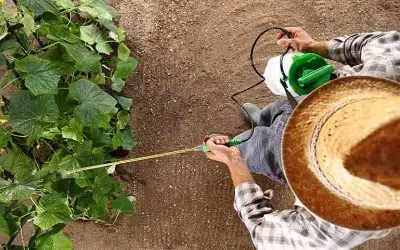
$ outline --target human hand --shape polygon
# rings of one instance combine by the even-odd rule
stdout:
[[[313,46],[316,42],[308,33],[301,28],[299,27],[286,27],[285,29],[289,31],[292,35],[293,38],[283,38],[286,34],[282,31],[278,33],[277,38],[277,44],[281,46],[287,47],[289,46],[293,48],[295,52],[312,52],[312,48]]]
[[[209,139],[206,143],[210,150],[210,152],[206,154],[208,158],[217,161],[230,165],[238,161],[241,161],[241,154],[239,150],[235,147],[228,147],[224,145],[230,141],[230,138],[227,136],[217,136]]]
[[[224,144],[228,143],[230,139],[228,136],[216,136],[209,139],[206,143],[209,148],[211,152],[207,153],[206,154],[209,159],[215,160],[226,164],[229,168],[234,188],[242,183],[254,183],[254,180],[248,168],[246,163],[241,159],[241,154],[238,148],[234,147],[235,146],[230,147],[226,147]]]

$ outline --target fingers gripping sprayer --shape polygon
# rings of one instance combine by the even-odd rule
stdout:
[[[268,62],[265,69],[264,74],[261,74],[256,67],[254,63],[254,50],[258,42],[263,35],[269,31],[274,30],[278,30],[284,33],[288,38],[292,38],[292,34],[285,29],[277,27],[273,27],[264,31],[258,36],[253,44],[251,51],[250,60],[253,68],[258,75],[263,78],[266,85],[275,95],[287,96],[288,100],[293,108],[298,104],[294,97],[308,94],[317,88],[328,82],[331,78],[331,74],[334,70],[333,65],[328,64],[327,60],[317,54],[309,53],[289,53],[291,48],[287,47],[286,51],[282,55],[271,58]]]
[[[321,86],[330,80],[334,67],[327,62],[324,58],[316,54],[310,53],[305,54],[301,53],[287,53],[283,58],[282,62],[283,70],[287,74],[287,78],[285,81],[288,91],[294,96],[305,95],[309,93],[313,90]],[[268,62],[264,73],[265,83],[272,93],[276,95],[286,96],[286,93],[281,82],[284,78],[280,70],[280,56],[277,56],[270,59]]]

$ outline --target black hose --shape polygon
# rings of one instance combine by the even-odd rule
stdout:
[[[246,139],[242,139],[242,143],[250,140],[254,133],[255,125],[248,112],[243,106],[243,104],[238,100],[235,97],[259,85],[265,81],[264,75],[260,73],[255,65],[254,60],[254,51],[257,43],[264,34],[272,30],[278,30],[284,33],[288,38],[292,38],[292,34],[287,30],[283,28],[277,27],[272,27],[267,29],[260,33],[252,45],[250,53],[250,61],[251,65],[256,73],[263,79],[255,84],[245,89],[235,93],[230,98],[239,105],[243,109],[245,113],[248,117],[251,123],[251,133]],[[287,96],[293,108],[297,102],[287,89],[286,80],[287,80],[287,76],[284,71],[283,66],[283,59],[286,54],[290,51],[291,47],[289,45],[285,51],[280,58],[280,68],[283,78],[281,82],[285,90]]]

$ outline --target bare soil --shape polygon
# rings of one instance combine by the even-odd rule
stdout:
[[[131,122],[140,145],[130,153],[132,157],[145,155],[194,146],[200,143],[204,135],[217,131],[235,135],[246,129],[238,107],[230,99],[231,94],[260,80],[252,71],[248,60],[250,47],[257,34],[269,26],[302,26],[317,39],[326,39],[345,34],[360,32],[395,29],[399,27],[400,2],[396,0],[268,0],[243,1],[237,0],[203,0],[199,1],[179,0],[111,0],[111,4],[117,9],[120,24],[126,28],[130,46],[140,62],[137,72],[129,81],[125,95],[133,98],[135,103]],[[249,236],[232,207],[233,191],[227,170],[223,165],[206,160],[202,153],[178,156],[119,167],[118,174],[126,190],[137,197],[136,212],[134,216],[119,218],[115,225],[110,227],[92,223],[76,223],[67,227],[67,233],[74,240],[75,249],[254,249]],[[293,197],[289,189],[262,177],[256,177],[262,187],[275,189],[275,206],[280,209],[289,209],[293,207]],[[396,231],[387,238],[365,244],[361,249],[400,249],[400,232]],[[258,64],[262,67],[268,58],[280,52],[271,36],[262,41],[257,52]],[[276,99],[264,86],[244,95],[241,100],[265,105]]]

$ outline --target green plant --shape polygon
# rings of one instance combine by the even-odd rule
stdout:
[[[78,173],[68,176],[62,175],[63,171],[116,160],[122,151],[132,149],[136,144],[128,125],[132,100],[120,95],[126,80],[136,68],[137,62],[130,55],[130,51],[125,42],[125,31],[114,24],[115,10],[102,0],[31,0],[5,1],[0,0],[0,63],[3,73],[0,83],[0,90],[13,86],[14,91],[9,100],[5,99],[1,102],[2,115],[0,119],[0,229],[10,240],[2,245],[3,249],[15,248],[12,243],[27,221],[33,221],[34,232],[30,239],[23,243],[23,248],[50,249],[72,249],[72,242],[61,232],[66,222],[77,220],[92,220],[104,222],[115,220],[120,215],[127,215],[134,212],[133,203],[134,198],[123,193],[118,182],[113,179],[105,169],[101,169]]]

